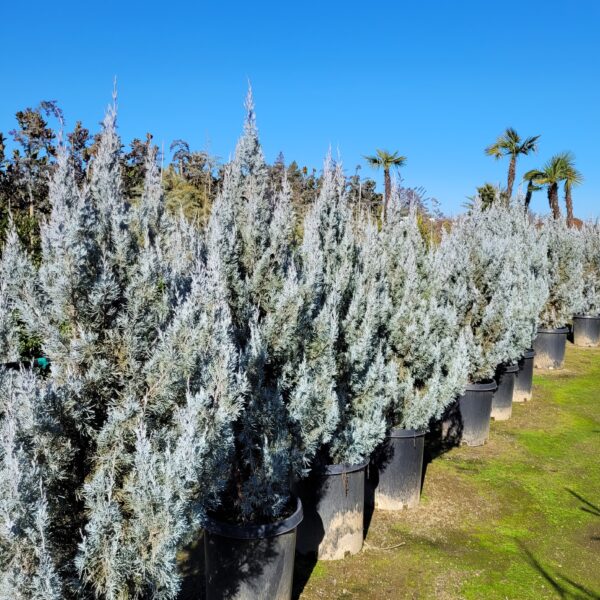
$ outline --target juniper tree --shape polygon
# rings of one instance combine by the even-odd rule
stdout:
[[[540,323],[543,328],[557,328],[564,327],[571,319],[573,315],[581,310],[584,300],[583,294],[584,276],[584,246],[581,234],[575,229],[570,229],[562,219],[545,219],[539,231],[539,243],[545,245],[548,261],[548,286],[549,292],[547,300],[540,313]]]
[[[64,588],[57,561],[61,554],[52,535],[50,508],[46,496],[48,483],[54,484],[64,476],[64,456],[70,450],[44,447],[44,442],[52,439],[51,429],[56,425],[44,409],[44,403],[48,400],[40,390],[32,373],[7,373],[3,368],[0,377],[0,493],[0,597],[41,600],[61,600],[64,596]]]
[[[419,229],[416,207],[412,206],[405,217],[397,197],[393,196],[387,219],[382,228],[382,254],[390,292],[389,316],[386,320],[386,335],[391,359],[397,368],[398,392],[391,399],[389,425],[417,429],[426,429],[431,419],[439,417],[445,408],[464,388],[468,375],[468,366],[465,336],[460,327],[455,308],[439,287],[440,280],[434,270],[443,266],[436,263],[434,250],[427,247]]]
[[[290,507],[290,484],[293,478],[302,475],[315,452],[331,435],[333,416],[323,412],[323,405],[334,406],[331,347],[335,320],[330,317],[335,307],[316,305],[314,299],[319,282],[318,275],[307,267],[300,277],[293,257],[294,221],[290,187],[285,177],[277,192],[269,180],[269,174],[258,138],[252,96],[250,92],[246,103],[247,118],[232,161],[225,173],[222,189],[214,204],[206,235],[206,257],[222,274],[223,296],[231,312],[233,337],[240,356],[240,370],[245,383],[243,409],[234,425],[235,450],[221,514],[226,518],[244,522],[258,522],[280,518]]]
[[[514,205],[494,205],[484,210],[480,202],[476,204],[470,214],[458,220],[451,231],[442,241],[437,259],[437,269],[443,280],[442,289],[456,309],[459,321],[467,327],[471,382],[491,378],[498,364],[514,362],[530,344],[536,325],[535,311],[543,303],[545,296],[544,258],[539,252],[532,228]]]
[[[12,304],[30,335],[37,336],[53,367],[46,378],[24,373],[17,375],[30,382],[27,394],[36,422],[0,415],[1,427],[16,428],[16,439],[27,439],[29,473],[11,502],[26,505],[44,528],[45,545],[56,574],[52,578],[63,597],[121,599],[149,597],[174,599],[181,583],[175,553],[202,522],[205,509],[215,505],[224,481],[231,443],[231,423],[239,410],[238,356],[231,337],[232,325],[219,268],[203,258],[201,241],[180,221],[171,219],[162,208],[164,201],[153,155],[148,157],[145,188],[138,206],[132,208],[123,200],[115,109],[109,108],[89,178],[90,185],[78,190],[72,163],[65,148],[60,149],[50,191],[52,214],[42,229],[42,262],[37,273],[16,243],[4,249],[3,281],[17,291]],[[41,566],[41,555],[28,555],[28,538],[9,537],[0,544],[0,562],[24,556],[14,571],[21,574],[5,584],[13,597],[28,596],[28,575]],[[9,449],[0,456],[0,471],[10,470],[15,450]],[[3,508],[4,520],[10,507]]]
[[[581,233],[583,248],[583,298],[581,306],[581,313],[585,315],[596,315],[600,314],[600,228],[598,223],[585,222],[582,226]]]
[[[505,268],[503,280],[511,288],[510,308],[506,315],[506,319],[511,330],[511,334],[503,362],[507,364],[518,360],[525,351],[530,348],[537,333],[540,311],[548,299],[548,262],[545,244],[540,243],[537,228],[527,215],[523,213],[521,205],[517,203],[509,203],[495,215],[491,215],[490,230],[495,237],[509,240],[507,251],[504,261]]]
[[[374,224],[364,217],[354,221],[348,199],[343,173],[340,164],[335,166],[329,157],[325,164],[319,197],[309,212],[304,223],[304,240],[300,250],[304,276],[317,282],[317,293],[313,302],[318,311],[316,319],[308,327],[318,327],[324,313],[331,318],[334,368],[334,386],[337,405],[330,403],[328,395],[329,387],[325,387],[323,413],[329,415],[332,423],[337,420],[329,443],[322,449],[321,458],[327,462],[357,464],[365,461],[386,433],[386,412],[389,400],[395,393],[394,367],[387,361],[384,339],[384,320],[389,302],[382,262],[379,235]]]

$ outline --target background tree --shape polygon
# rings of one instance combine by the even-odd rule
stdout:
[[[77,183],[81,186],[85,178],[86,169],[92,156],[89,146],[92,137],[89,130],[82,125],[81,121],[77,121],[73,130],[67,137],[70,145],[70,152],[69,157],[72,161]]]
[[[498,187],[493,185],[494,184],[486,183],[484,185],[477,188],[477,196],[481,203],[483,209],[487,209],[499,199],[501,195],[501,192]]]
[[[579,185],[583,182],[583,175],[575,168],[575,158],[573,154],[569,152],[565,152],[560,155],[563,164],[564,190],[565,206],[566,204],[567,222],[568,226],[572,226],[574,222],[574,218],[572,196],[572,187]]]
[[[211,207],[214,202],[222,180],[220,176],[215,174],[215,169],[218,165],[218,158],[204,151],[193,151],[185,140],[179,139],[170,144],[170,149],[173,153],[172,162],[165,170],[163,174],[163,183],[165,187],[168,208],[177,214],[181,212],[198,227],[204,226],[208,220]]]
[[[17,127],[9,132],[16,146],[10,160],[4,160],[3,177],[4,181],[3,192],[5,196],[2,200],[3,221],[6,225],[9,210],[21,239],[27,244],[27,249],[39,256],[39,218],[49,215],[48,192],[48,185],[55,153],[56,134],[47,121],[51,117],[57,119],[62,128],[63,118],[62,112],[55,101],[42,101],[37,107],[25,109],[16,113]]]
[[[565,179],[565,164],[562,155],[556,155],[549,159],[541,170],[531,170],[524,174],[524,178],[532,183],[532,185],[541,186],[546,186],[549,205],[552,211],[553,219],[560,219],[560,213],[559,198],[558,191],[560,182]]]
[[[152,134],[147,133],[144,141],[136,137],[130,142],[130,151],[120,155],[120,160],[122,172],[123,194],[124,197],[129,203],[138,201],[142,194],[144,186],[145,175],[147,166],[147,159],[152,150]]]
[[[530,171],[525,174],[523,179],[527,181],[527,188],[525,197],[524,202],[524,207],[526,214],[529,210],[529,209],[533,193],[542,189],[540,185],[536,184],[536,175],[537,171],[533,170],[535,171]]]
[[[504,156],[509,156],[510,158],[507,180],[507,184],[506,195],[511,199],[516,172],[516,168],[517,160],[519,155],[526,155],[537,150],[537,141],[540,136],[529,137],[522,140],[514,128],[507,128],[505,132],[497,139],[495,143],[489,146],[485,150],[486,154],[500,160]]]
[[[384,188],[383,217],[385,219],[392,188],[391,183],[391,177],[390,173],[391,169],[399,169],[404,166],[407,160],[405,156],[399,155],[397,151],[392,153],[385,150],[377,149],[375,155],[365,157],[369,165],[377,169],[382,169],[384,173]]]

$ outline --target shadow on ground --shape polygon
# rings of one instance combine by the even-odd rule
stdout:
[[[552,588],[557,594],[559,598],[566,600],[600,600],[600,594],[564,575],[555,569],[551,569],[543,565],[527,547],[522,542],[518,541],[518,544],[526,560],[530,565]]]

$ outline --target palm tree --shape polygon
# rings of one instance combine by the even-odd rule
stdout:
[[[530,203],[533,193],[542,189],[542,187],[536,183],[537,176],[540,172],[536,170],[532,170],[525,173],[523,179],[528,182],[526,194],[524,204],[526,214],[529,210]]]
[[[537,150],[537,141],[540,136],[528,137],[522,141],[514,128],[507,128],[505,132],[496,140],[496,142],[485,149],[486,154],[499,159],[505,156],[510,156],[510,161],[509,165],[506,192],[509,199],[512,195],[512,191],[516,173],[516,163],[519,155],[526,155]]]
[[[560,157],[563,163],[564,189],[564,193],[567,216],[567,223],[569,227],[573,225],[574,219],[572,197],[572,187],[579,185],[583,182],[583,176],[575,167],[575,156],[570,152],[565,152],[560,155]]]
[[[391,193],[391,182],[390,171],[392,168],[399,169],[405,165],[407,159],[396,152],[391,153],[385,150],[377,149],[376,151],[376,155],[370,156],[364,156],[368,163],[368,164],[376,169],[382,168],[384,173],[384,198],[382,219],[385,219],[388,204]]]
[[[549,204],[555,219],[560,219],[560,210],[558,192],[559,183],[565,179],[565,164],[563,155],[555,155],[547,162],[541,170],[533,170],[529,171],[524,175],[524,179],[530,181],[532,186],[546,186]]]

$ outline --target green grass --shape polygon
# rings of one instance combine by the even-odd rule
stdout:
[[[317,563],[298,597],[304,600],[347,598],[382,599],[527,599],[562,598],[569,600],[600,600],[600,349],[578,349],[569,344],[564,371],[535,375],[533,401],[514,406],[512,420],[493,424],[489,442],[482,448],[457,448],[436,459],[428,466],[421,506],[414,510],[395,513],[375,512],[363,553],[339,562]]]

